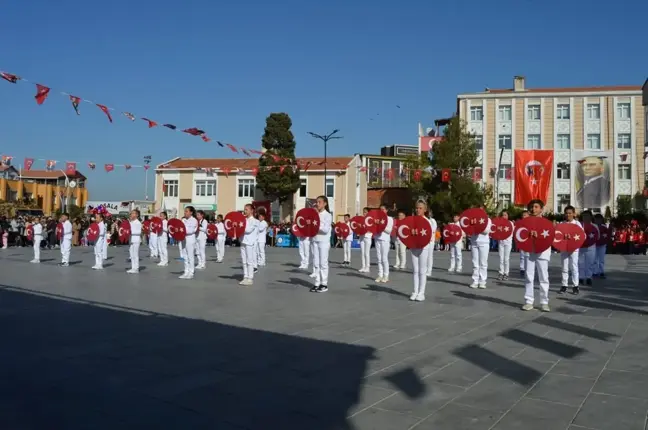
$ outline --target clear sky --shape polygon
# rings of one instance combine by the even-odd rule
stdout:
[[[434,2],[422,0],[390,1],[347,0],[311,1],[119,0],[105,1],[59,0],[6,1],[0,14],[0,69],[114,108],[184,128],[197,127],[206,130],[213,139],[258,149],[267,114],[283,110],[292,116],[298,156],[321,156],[322,146],[305,134],[309,131],[324,133],[338,127],[345,138],[328,146],[330,155],[348,155],[358,152],[377,152],[382,145],[417,143],[417,122],[431,125],[434,119],[454,113],[457,93],[512,86],[512,75],[526,75],[528,86],[641,85],[648,75],[648,0],[622,0],[612,3],[601,0],[540,1],[516,0]],[[14,156],[16,165],[27,157],[83,162],[78,169],[88,176],[92,200],[120,200],[144,198],[144,170],[103,172],[103,163],[140,164],[144,155],[152,155],[154,165],[174,157],[232,157],[232,152],[188,135],[161,128],[148,129],[143,121],[132,123],[115,111],[112,125],[95,105],[81,104],[81,116],[76,116],[67,98],[53,93],[41,107],[34,102],[35,88],[29,84],[12,85],[2,80],[0,84],[0,153]],[[87,172],[86,161],[98,163],[97,172]],[[45,168],[40,161],[33,168]]]

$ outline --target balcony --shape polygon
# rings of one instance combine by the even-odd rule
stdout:
[[[369,174],[367,180],[367,188],[406,188],[408,185],[408,177],[404,174],[395,176],[390,178],[384,175],[375,175]]]

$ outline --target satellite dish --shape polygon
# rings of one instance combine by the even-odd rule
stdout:
[[[71,180],[68,185],[69,185],[70,188],[75,188],[77,184],[76,181],[72,180]]]

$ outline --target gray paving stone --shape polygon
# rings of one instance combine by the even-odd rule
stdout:
[[[436,411],[459,395],[464,392],[464,388],[442,384],[431,381],[425,381],[423,390],[412,398],[403,392],[399,392],[389,397],[374,406],[381,409],[408,414],[420,417],[425,417]]]
[[[492,374],[477,383],[456,399],[454,403],[471,406],[483,410],[504,413],[523,397],[528,388],[522,385],[512,382],[505,378]]]
[[[588,398],[576,417],[574,424],[589,428],[602,429],[615,428],[631,430],[643,430],[646,422],[646,416],[648,412],[648,400],[642,399],[632,399],[621,397],[596,394],[592,394]]]
[[[543,400],[567,404],[573,406],[580,406],[589,393],[595,382],[594,379],[577,378],[564,375],[547,374],[535,385],[527,395],[527,397]]]
[[[546,402],[538,400],[524,398],[508,412],[501,419],[493,428],[493,430],[518,430],[523,428],[527,430],[563,429],[568,427],[579,408],[570,406]]]
[[[416,430],[438,430],[442,429],[463,430],[489,430],[502,414],[497,412],[490,411],[474,408],[466,405],[450,403],[415,427]]]
[[[350,420],[356,428],[367,430],[382,430],[405,429],[409,428],[418,422],[420,418],[405,414],[382,410],[375,408],[370,408],[355,415]]]
[[[608,370],[604,370],[594,387],[592,392],[621,396],[648,399],[648,391],[646,388],[648,385],[648,374],[643,374],[632,372],[625,372]]]

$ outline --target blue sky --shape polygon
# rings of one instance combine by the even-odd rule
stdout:
[[[305,132],[324,133],[338,127],[345,139],[328,146],[331,156],[378,151],[383,144],[416,144],[418,121],[430,126],[435,118],[446,117],[455,110],[457,93],[512,86],[512,75],[525,74],[528,86],[641,85],[648,74],[646,27],[648,1],[622,0],[614,5],[601,1],[466,0],[462,2],[335,0],[325,2],[289,0],[274,1],[240,0],[235,2],[150,0],[126,1],[34,0],[4,4],[0,17],[0,69],[118,109],[183,127],[204,128],[212,138],[258,149],[267,114],[283,110],[292,116],[298,156],[320,156],[323,148]],[[13,85],[0,80],[0,152],[21,162],[24,157],[120,164],[140,164],[143,156],[151,154],[155,164],[174,157],[230,157],[233,153],[198,138],[160,128],[148,129],[143,121],[132,123],[114,111],[115,122],[111,125],[96,106],[81,104],[81,116],[76,116],[67,98],[53,93],[42,107],[34,102],[35,87],[28,84]],[[92,200],[144,198],[144,172],[140,169],[105,173],[100,167],[92,173],[82,164],[79,169],[88,176]],[[33,168],[45,168],[42,161]]]

